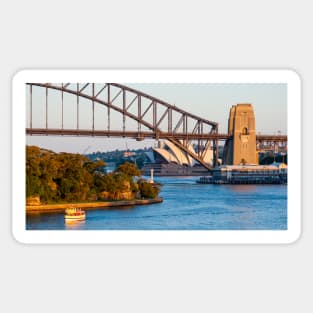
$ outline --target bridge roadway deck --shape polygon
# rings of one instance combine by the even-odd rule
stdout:
[[[174,138],[180,140],[226,140],[232,136],[225,134],[212,134],[182,133],[154,132],[136,131],[128,131],[106,130],[96,130],[74,129],[58,129],[36,128],[26,128],[26,135],[35,135],[70,136],[95,137],[124,137],[133,138],[139,140],[143,140],[146,138],[165,139],[170,138]],[[256,138],[259,141],[264,141],[287,142],[287,135],[257,135]]]

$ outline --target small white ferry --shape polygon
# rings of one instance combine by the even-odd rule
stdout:
[[[78,208],[70,207],[72,208],[67,208],[65,211],[65,220],[66,222],[75,221],[80,221],[85,220],[86,216],[85,211],[79,208]]]

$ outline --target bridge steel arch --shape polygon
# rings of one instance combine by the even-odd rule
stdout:
[[[67,135],[84,136],[131,137],[141,141],[145,138],[166,139],[170,140],[176,146],[184,151],[210,171],[211,166],[204,162],[204,157],[206,152],[211,146],[211,142],[213,142],[214,156],[213,166],[217,165],[218,155],[218,139],[223,137],[218,134],[218,123],[203,118],[181,109],[167,102],[122,84],[114,83],[105,83],[101,84],[89,83],[64,83],[60,84],[44,83],[28,83],[30,91],[30,100],[29,127],[26,128],[26,135]],[[62,96],[62,127],[57,129],[48,128],[48,104],[49,90],[55,90],[60,92]],[[45,96],[46,128],[41,128],[33,127],[33,88],[37,87],[46,89]],[[63,121],[63,109],[64,93],[71,94],[77,97],[77,125],[76,129],[70,129],[64,128]],[[92,106],[92,125],[91,129],[79,129],[79,103],[81,98],[89,100]],[[107,107],[108,124],[107,129],[95,130],[95,103]],[[123,117],[122,130],[111,130],[110,110],[120,113]],[[138,126],[136,131],[126,129],[126,117],[136,121]],[[188,149],[193,141],[197,141],[197,152],[195,153]],[[149,131],[142,131],[142,126]]]

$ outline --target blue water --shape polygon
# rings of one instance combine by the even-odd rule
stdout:
[[[26,229],[55,230],[73,229],[96,230],[287,230],[287,185],[208,185],[196,184],[197,177],[166,177],[155,179],[163,184],[160,196],[164,199],[163,203],[140,206],[86,210],[86,220],[82,222],[77,222],[65,225],[63,213],[58,213],[31,215],[27,216]]]

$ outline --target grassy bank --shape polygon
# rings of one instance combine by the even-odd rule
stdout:
[[[71,203],[58,204],[36,205],[30,205],[26,206],[26,214],[39,213],[60,212],[64,212],[65,209],[69,207],[77,207],[82,208],[86,210],[97,208],[104,208],[113,207],[126,206],[141,205],[158,203],[163,202],[163,198],[157,198],[153,199],[138,199],[130,200],[110,201],[106,201],[102,202],[98,201],[97,202]]]

